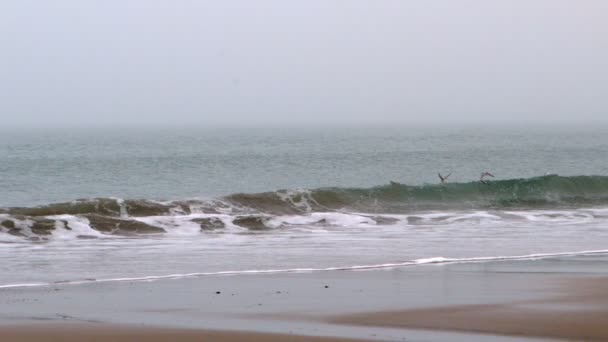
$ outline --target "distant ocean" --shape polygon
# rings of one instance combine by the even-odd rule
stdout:
[[[157,279],[245,272],[290,272],[399,267],[414,267],[419,264],[507,259],[527,259],[586,254],[608,253],[608,127],[517,127],[454,128],[440,127],[358,127],[175,128],[163,127],[32,129],[0,128],[0,282],[0,287],[47,286],[57,282],[68,283]],[[478,180],[484,170],[495,174],[485,185]],[[450,176],[446,184],[439,184],[438,172]]]

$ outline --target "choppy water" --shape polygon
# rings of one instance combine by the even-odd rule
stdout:
[[[39,130],[2,130],[0,137],[0,208],[0,285],[90,281],[95,280],[215,274],[219,272],[320,270],[336,268],[406,266],[428,263],[480,260],[499,257],[536,258],[559,254],[602,253],[608,249],[608,176],[608,128],[461,129],[457,128],[343,128],[222,128],[147,128]],[[489,169],[497,176],[486,185],[477,181],[481,172]],[[438,184],[437,172],[452,173],[447,184]]]

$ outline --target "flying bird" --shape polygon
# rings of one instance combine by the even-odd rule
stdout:
[[[488,185],[488,182],[483,178],[487,176],[491,177],[495,177],[490,172],[486,171],[482,173],[480,177],[480,182],[484,184]]]
[[[444,176],[440,173],[438,173],[438,177],[440,178],[440,181],[442,184],[447,182],[447,180],[451,174],[451,172],[449,173],[445,176]]]

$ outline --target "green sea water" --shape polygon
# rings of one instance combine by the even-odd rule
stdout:
[[[531,260],[570,260],[582,255],[604,258],[608,251],[608,130],[604,127],[263,127],[129,127],[113,128],[74,128],[0,129],[0,260],[0,287],[75,285],[100,281],[117,283],[236,274],[342,270],[415,267],[419,265],[497,261],[525,263]],[[480,174],[488,170],[496,176],[486,184],[479,182]],[[438,173],[451,174],[446,184],[439,184]]]
[[[0,207],[41,205],[84,198],[109,198],[172,200],[194,198],[210,198],[237,193],[254,193],[287,189],[311,189],[323,187],[352,188],[368,188],[394,181],[413,186],[438,183],[437,173],[451,173],[450,182],[464,183],[477,180],[481,172],[489,170],[499,179],[527,178],[551,174],[563,176],[608,175],[608,127],[423,127],[413,126],[379,127],[352,126],[338,127],[166,127],[133,126],[110,128],[0,128]]]

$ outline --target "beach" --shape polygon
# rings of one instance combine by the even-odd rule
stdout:
[[[24,342],[35,341],[60,341],[64,342],[93,341],[102,342],[106,341],[121,342],[143,340],[152,342],[175,341],[213,341],[224,342],[247,341],[261,341],[270,342],[281,341],[302,342],[307,341],[316,342],[341,342],[358,341],[348,339],[272,334],[206,331],[202,330],[169,329],[111,326],[102,327],[85,325],[47,325],[45,326],[23,326],[7,328],[0,331],[0,338],[7,341],[20,341]]]
[[[136,132],[128,129],[75,131],[62,135],[10,132],[0,136],[0,261],[0,340],[16,341],[81,339],[107,341],[126,340],[264,340],[463,341],[605,340],[607,263],[608,181],[601,155],[606,153],[606,130],[590,128],[584,136],[575,131],[536,129],[527,135],[515,129],[424,129],[416,130],[359,128],[349,132],[330,128],[301,130],[192,129],[175,131],[153,128]],[[447,183],[440,183],[435,172],[438,160],[449,160],[452,173]],[[494,177],[479,183],[479,174],[488,164]],[[555,159],[554,150],[565,151]]]
[[[82,336],[94,336],[100,341],[153,337],[149,341],[161,341],[176,338],[185,340],[201,338],[222,341],[250,340],[337,341],[343,339],[398,341],[426,341],[445,340],[454,341],[579,340],[606,340],[605,326],[608,322],[606,286],[608,274],[603,266],[608,259],[601,255],[517,261],[484,262],[429,265],[366,271],[339,271],[254,275],[208,276],[152,281],[133,281],[36,287],[6,288],[0,290],[0,337],[18,341],[47,340],[70,340]]]
[[[0,342],[177,342],[181,341],[340,342],[489,342],[608,341],[608,62],[608,1],[524,1],[278,1],[57,0],[53,1],[3,1],[0,7],[0,95]]]
[[[332,322],[362,325],[447,330],[523,336],[533,336],[569,340],[602,341],[608,340],[608,332],[606,328],[608,321],[608,298],[607,294],[608,278],[584,278],[569,281],[570,288],[561,296],[544,299],[494,304],[473,304],[368,313],[336,318]]]

